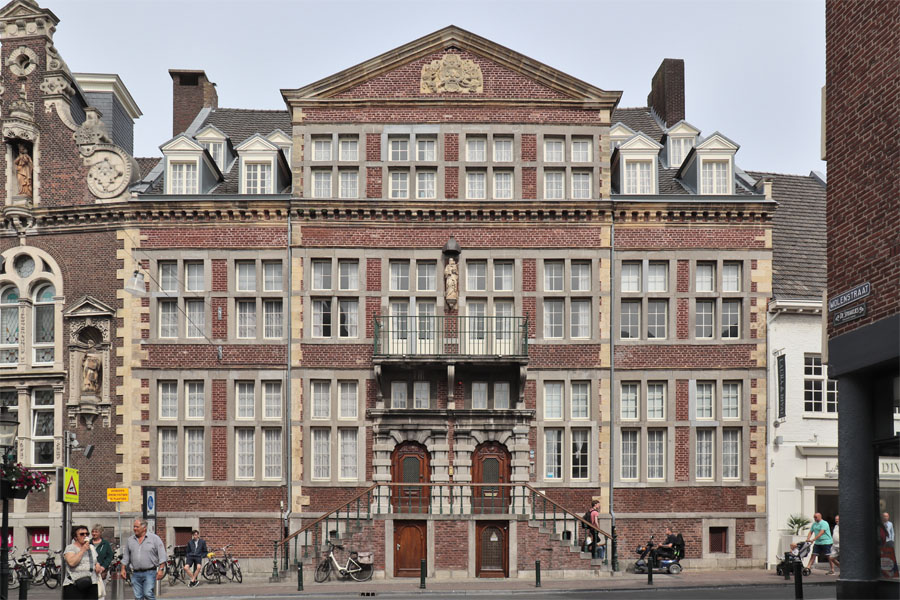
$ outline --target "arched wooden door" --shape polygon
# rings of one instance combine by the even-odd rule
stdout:
[[[392,454],[392,481],[396,484],[426,484],[430,482],[430,456],[426,448],[416,442],[404,442],[396,447]],[[393,487],[391,496],[394,512],[411,513],[428,513],[430,499],[430,490],[428,486],[422,485],[410,486],[398,485]]]
[[[508,523],[500,522],[479,521],[476,525],[476,577],[508,577],[508,560],[509,530]]]
[[[476,448],[473,454],[473,489],[472,500],[473,512],[477,514],[495,514],[508,512],[511,496],[511,488],[507,486],[489,485],[477,485],[481,484],[509,484],[511,477],[511,457],[504,445],[494,441],[483,443]]]

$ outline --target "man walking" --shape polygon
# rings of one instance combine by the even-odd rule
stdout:
[[[128,538],[123,553],[121,571],[122,580],[126,578],[126,565],[131,565],[133,571],[132,578],[132,586],[136,600],[155,600],[155,581],[161,579],[165,576],[165,565],[168,558],[164,544],[156,534],[147,531],[148,522],[144,519],[135,519],[133,525],[134,535]]]
[[[209,552],[206,541],[200,538],[200,534],[198,530],[192,530],[192,539],[187,543],[186,558],[184,569],[191,578],[190,587],[195,587],[200,584],[198,578],[200,574],[203,557]]]
[[[812,569],[817,556],[824,556],[828,558],[830,567],[828,574],[834,574],[834,563],[831,554],[831,550],[833,542],[828,522],[823,520],[821,513],[814,513],[814,522],[811,527],[807,537],[807,541],[813,541],[813,549],[807,569]]]

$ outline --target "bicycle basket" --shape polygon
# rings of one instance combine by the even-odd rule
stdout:
[[[374,564],[374,552],[359,552],[358,555],[357,562],[360,564]]]
[[[207,554],[207,558],[211,559],[215,558],[216,554],[215,550],[214,552],[210,552]]]
[[[187,547],[186,545],[182,545],[180,546],[174,546],[173,551],[173,555],[176,557],[182,557],[186,556]]]

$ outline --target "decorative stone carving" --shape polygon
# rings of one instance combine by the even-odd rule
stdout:
[[[86,295],[63,314],[69,326],[69,396],[68,417],[71,425],[77,424],[79,415],[88,428],[92,428],[94,421],[101,416],[104,427],[110,427],[111,404],[110,365],[111,339],[111,323],[115,311],[110,307]]]
[[[4,225],[6,229],[11,228],[15,230],[17,235],[21,236],[34,227],[35,219],[31,211],[31,198],[28,198],[24,205],[8,205],[4,207],[2,212],[4,220]]]
[[[26,145],[22,143],[18,143],[18,154],[14,162],[19,195],[31,198],[33,195],[33,162]]]
[[[4,139],[9,140],[25,140],[30,142],[34,142],[36,138],[36,133],[30,125],[20,122],[4,122],[2,131]]]
[[[68,66],[62,58],[52,42],[48,42],[46,46],[47,65],[45,70],[50,71],[62,71],[69,72]]]
[[[0,38],[4,39],[30,37],[40,35],[51,37],[55,31],[55,27],[58,21],[50,10],[42,9],[34,0],[15,0],[5,6],[0,13]]]
[[[59,95],[67,97],[72,97],[75,93],[75,89],[67,77],[60,75],[46,76],[40,86],[41,91],[50,96]]]
[[[79,128],[75,131],[74,136],[75,142],[80,148],[82,154],[87,156],[93,153],[93,146],[98,144],[113,143],[105,125],[101,120],[102,113],[94,107],[86,107],[85,112],[86,116],[85,120]]]
[[[12,51],[6,62],[7,65],[14,76],[19,77],[26,77],[37,68],[38,61],[38,57],[34,51],[25,46],[21,46]]]
[[[458,280],[459,276],[458,267],[454,258],[449,258],[444,270],[445,284],[445,298],[449,307],[455,309],[458,299]]]
[[[124,163],[121,158],[111,153],[110,153],[101,160],[93,165],[88,173],[88,184],[89,188],[94,195],[98,197],[104,197],[115,195],[121,189],[123,182],[127,185],[127,181],[124,177],[126,171]]]
[[[68,102],[60,97],[45,99],[44,102],[45,114],[51,114],[55,107],[58,116],[64,125],[74,132],[79,128],[79,124],[75,123],[71,115],[71,108]]]
[[[456,54],[446,54],[439,60],[435,60],[423,66],[421,71],[420,92],[426,94],[453,93],[483,93],[483,77],[481,69],[474,61],[462,58]]]
[[[10,117],[16,119],[32,122],[34,121],[34,108],[33,103],[27,100],[27,92],[24,84],[22,84],[18,98],[10,104]]]

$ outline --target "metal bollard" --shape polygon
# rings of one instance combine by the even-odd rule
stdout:
[[[541,587],[541,565],[540,560],[535,560],[535,579],[536,577],[535,587]]]
[[[654,554],[652,550],[648,555],[647,567],[648,569],[648,578],[647,585],[653,585],[653,570],[655,561],[654,560]]]
[[[303,578],[303,563],[299,561],[298,566],[298,570],[297,579],[298,577],[297,586],[297,591],[304,591]]]
[[[795,599],[803,599],[802,577],[803,567],[802,561],[798,561],[793,564],[794,572],[794,576]]]
[[[425,578],[426,580],[426,560],[421,558],[420,565],[420,582],[419,589],[425,589],[426,587]]]
[[[29,574],[25,571],[22,571],[20,575],[20,581],[19,594],[18,596],[19,600],[27,600],[28,595],[28,591],[30,580]]]
[[[792,564],[790,557],[791,556],[790,552],[785,552],[784,557],[784,562],[785,566],[783,569],[783,575],[785,580],[790,580],[791,574],[791,569],[787,566]]]

